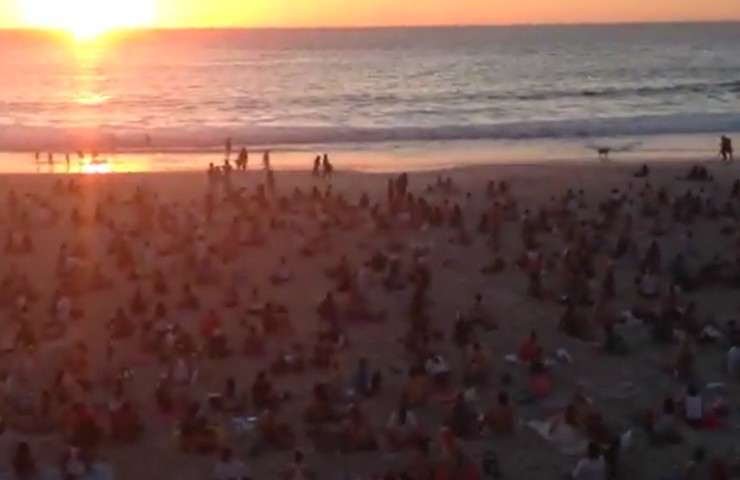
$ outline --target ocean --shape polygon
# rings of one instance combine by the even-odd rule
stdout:
[[[223,30],[130,32],[94,42],[78,43],[44,34],[14,31],[0,33],[0,152],[94,150],[124,152],[207,152],[221,149],[226,138],[250,147],[298,149],[306,145],[339,146],[420,145],[426,142],[498,141],[517,142],[572,140],[586,145],[615,140],[627,149],[649,136],[698,134],[715,135],[740,131],[740,24],[706,24],[325,30]]]

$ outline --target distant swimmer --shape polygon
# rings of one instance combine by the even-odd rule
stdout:
[[[720,138],[720,154],[724,162],[729,162],[733,161],[733,150],[732,139],[724,135]]]

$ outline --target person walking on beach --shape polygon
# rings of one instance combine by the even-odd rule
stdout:
[[[51,152],[49,152],[47,156],[47,162],[50,170],[53,170],[54,166],[53,153]]]
[[[320,174],[322,159],[320,155],[317,155],[314,160],[312,173],[313,177],[318,177]]]
[[[724,162],[729,162],[733,161],[733,148],[732,141],[728,136],[722,135],[720,141],[720,154]]]
[[[267,172],[271,170],[271,166],[270,151],[266,149],[263,155],[263,164],[264,168]]]
[[[69,173],[71,168],[70,163],[70,154],[66,152],[65,157],[66,169],[67,173]]]

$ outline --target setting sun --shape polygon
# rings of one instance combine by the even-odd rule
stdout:
[[[94,37],[116,29],[148,26],[154,21],[154,0],[128,0],[124,2],[114,2],[99,0],[21,0],[22,14],[26,23],[34,27],[56,29],[66,31],[78,38],[82,39]]]

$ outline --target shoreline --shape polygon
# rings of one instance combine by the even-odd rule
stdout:
[[[707,135],[686,135],[590,139],[553,140],[420,142],[338,145],[309,145],[271,148],[273,168],[280,171],[310,169],[315,155],[328,152],[338,170],[374,173],[390,173],[456,169],[460,167],[487,165],[524,165],[616,163],[703,163],[720,162],[716,150],[716,137]],[[100,155],[98,163],[92,162],[88,155],[82,163],[76,155],[71,155],[71,169],[67,171],[63,154],[54,153],[54,168],[51,172],[44,152],[38,165],[34,162],[33,153],[0,152],[0,174],[73,173],[161,173],[204,171],[211,162],[220,165],[224,159],[223,153],[215,151],[186,152],[168,151],[124,152]],[[261,171],[263,147],[250,147],[249,171]],[[603,147],[611,149],[609,160],[605,162],[598,158],[597,149]],[[231,158],[233,162],[240,146],[236,144]]]

